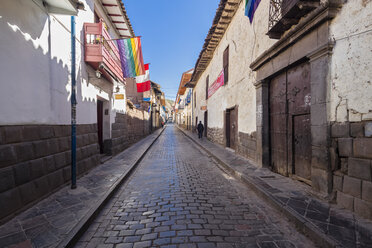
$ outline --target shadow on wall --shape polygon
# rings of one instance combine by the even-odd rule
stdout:
[[[44,25],[45,25],[48,19],[48,15],[42,12],[42,7],[37,6],[33,1],[23,0],[13,0],[9,1],[1,1],[0,15],[3,20],[1,21],[10,23],[15,26],[27,33],[28,39],[31,39],[35,41],[39,39],[44,29]],[[5,31],[4,28],[0,30]]]
[[[47,15],[39,10],[35,10],[35,6],[30,6],[30,13],[16,12],[12,15],[14,9],[20,1],[5,1],[5,8],[8,12],[0,18],[0,29],[2,33],[0,37],[0,49],[2,53],[0,60],[0,64],[2,79],[3,83],[0,84],[0,92],[7,93],[1,95],[0,102],[0,106],[4,106],[0,109],[1,117],[1,124],[36,123],[48,123],[55,122],[52,117],[54,112],[68,104],[66,100],[68,97],[65,86],[68,82],[69,71],[67,66],[63,64],[63,61],[51,57],[50,44],[51,40],[50,33],[50,23]],[[68,112],[62,110],[60,118],[69,118]],[[20,6],[19,10],[26,10],[25,6]],[[62,104],[56,104],[56,102],[62,102]],[[15,111],[20,114],[14,115]],[[8,2],[12,2],[8,7]]]

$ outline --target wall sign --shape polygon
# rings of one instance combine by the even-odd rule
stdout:
[[[223,70],[222,70],[219,75],[218,77],[208,89],[208,98],[212,96],[219,88],[220,87],[224,85],[224,74]]]
[[[115,94],[115,99],[124,99],[124,94]]]
[[[203,111],[207,110],[207,106],[202,106],[199,108]]]

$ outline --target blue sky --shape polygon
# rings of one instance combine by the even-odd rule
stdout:
[[[160,85],[165,94],[167,99],[175,99],[182,73],[194,67],[213,19],[220,0],[123,0],[126,9],[135,33],[138,36],[142,36],[142,45],[144,60],[145,63],[150,63],[150,79]]]

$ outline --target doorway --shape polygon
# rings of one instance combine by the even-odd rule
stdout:
[[[206,138],[208,134],[208,111],[205,111],[204,114],[204,134]]]
[[[103,101],[97,99],[97,124],[98,140],[100,151],[100,153],[103,153],[104,149],[103,148]]]
[[[198,117],[196,116],[195,122],[195,126],[193,131],[195,131],[197,129],[198,123]]]
[[[274,171],[286,176],[291,175],[298,179],[310,184],[311,174],[311,128],[310,121],[311,117],[310,112],[311,103],[310,78],[310,64],[305,62],[283,72],[272,79],[270,83],[269,97],[270,119],[270,143],[271,165]]]
[[[237,127],[237,119],[238,115],[237,114],[237,110],[234,106],[234,108],[228,109],[226,111],[225,121],[226,125],[226,135],[225,133],[226,139],[226,146],[230,148],[235,150],[236,149],[236,145]]]

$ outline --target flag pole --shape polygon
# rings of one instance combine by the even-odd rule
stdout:
[[[134,37],[130,37],[118,38],[106,40],[107,41],[111,41],[118,40],[127,39],[136,38],[140,38],[143,36],[132,36]]]

